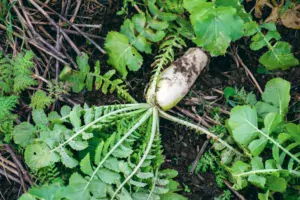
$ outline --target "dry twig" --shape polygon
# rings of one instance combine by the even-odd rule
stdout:
[[[203,118],[196,114],[194,114],[187,110],[183,109],[178,106],[175,106],[176,109],[180,112],[196,121],[200,123],[206,127],[209,128],[211,127]]]
[[[20,180],[17,178],[7,173],[3,170],[0,168],[0,174],[1,174],[6,177],[12,180],[13,181],[18,183],[21,184]]]
[[[60,28],[57,24],[48,14],[48,13],[43,10],[43,8],[38,5],[35,1],[31,0],[29,0],[32,5],[38,10],[49,20],[51,24],[55,26],[58,31],[60,31],[66,40],[71,46],[77,54],[77,55],[81,55],[81,51],[79,49],[69,37],[64,31],[60,29]]]
[[[236,61],[237,62],[244,68],[247,74],[248,75],[249,75],[251,79],[254,83],[254,84],[260,93],[261,95],[263,92],[260,86],[252,73],[249,69],[244,63],[243,61],[238,54],[238,50],[237,47],[232,50],[234,52],[231,54]]]
[[[230,189],[228,190],[230,190],[236,195],[238,199],[242,200],[246,200],[245,197],[235,190],[233,188],[230,183],[226,180],[223,180],[225,185]]]
[[[190,173],[191,175],[195,173],[194,172],[198,163],[200,159],[207,147],[209,143],[210,138],[208,138],[203,144],[194,161],[191,168]]]
[[[106,53],[103,48],[102,48],[92,39],[83,32],[71,22],[63,16],[58,13],[53,9],[50,6],[46,5],[42,2],[38,0],[35,0],[35,1],[41,5],[42,5],[48,9],[52,12],[54,13],[60,18],[64,21],[70,26],[80,33],[83,36],[93,44],[97,49],[104,54],[106,54]],[[32,0],[28,0],[31,2],[34,0]]]
[[[25,181],[22,181],[23,177],[24,176],[27,181],[28,181],[31,187],[33,185],[33,183],[30,176],[29,175],[29,174],[24,168],[20,161],[17,157],[16,155],[10,146],[11,145],[5,144],[4,145],[6,149],[8,153],[9,152],[12,157],[13,160],[17,167],[17,169],[20,175],[21,182],[23,182]]]

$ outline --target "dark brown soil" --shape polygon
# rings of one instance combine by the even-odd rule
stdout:
[[[5,176],[0,176],[0,199],[7,200],[14,200],[18,199],[19,196],[22,195],[23,191],[21,185],[12,181],[8,182]]]
[[[217,187],[213,174],[209,172],[204,174],[198,174],[191,175],[188,169],[195,159],[199,150],[204,142],[205,138],[204,136],[200,136],[189,130],[177,125],[171,124],[167,121],[162,120],[161,128],[164,151],[166,158],[163,167],[168,168],[174,169],[178,171],[179,175],[176,179],[181,185],[183,187],[182,194],[190,199],[198,200],[203,199],[212,199],[223,192]]]

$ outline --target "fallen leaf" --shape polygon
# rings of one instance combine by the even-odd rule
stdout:
[[[255,7],[255,15],[257,18],[261,18],[262,16],[262,9],[265,7],[263,6],[267,6],[273,9],[273,7],[269,2],[268,0],[257,0],[254,9]]]
[[[300,29],[300,5],[295,5],[290,9],[286,10],[282,17],[281,16],[281,20],[284,26],[286,26],[288,28],[296,29]]]
[[[280,17],[280,13],[281,7],[274,7],[273,6],[272,11],[271,13],[265,21],[266,22],[276,22]]]

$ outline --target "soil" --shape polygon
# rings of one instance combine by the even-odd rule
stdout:
[[[164,168],[172,168],[178,171],[180,175],[175,179],[180,182],[183,189],[181,193],[190,199],[200,200],[203,199],[207,200],[213,199],[223,193],[223,189],[218,189],[214,176],[212,172],[190,175],[188,168],[194,161],[198,152],[206,139],[205,136],[200,136],[181,126],[162,120],[161,125],[161,130],[165,159]],[[246,91],[253,91],[258,97],[259,94],[256,88],[247,76],[245,71],[242,67],[238,68],[231,56],[229,54],[215,58],[211,58],[209,67],[203,72],[192,88],[191,96],[199,95],[214,96],[221,96],[212,89],[222,90],[227,86],[239,87],[244,87]],[[291,82],[292,87],[291,91],[292,101],[291,105],[294,105],[295,109],[299,110],[300,104],[296,104],[300,96],[300,68],[296,67],[285,71],[280,71],[270,74],[258,74],[257,69],[259,65],[258,60],[260,52],[254,52],[249,50],[248,46],[250,42],[247,38],[236,41],[235,46],[239,46],[239,54],[245,63],[253,73],[262,89],[267,81],[274,77],[279,76]],[[150,78],[151,70],[149,67],[153,60],[153,56],[145,56],[145,63],[142,69],[136,73],[129,74],[127,83],[131,93],[139,102],[144,101],[144,91]],[[108,103],[115,103],[119,101],[114,95],[104,95],[99,92],[85,92],[71,96],[83,102],[86,101],[88,104],[101,105]],[[8,182],[6,178],[0,175],[0,199],[15,200],[22,192],[20,185],[13,182]],[[279,30],[283,39],[291,44],[297,58],[300,59],[300,40],[299,31],[292,30],[279,26]],[[116,7],[112,10],[108,10],[106,15],[103,21],[104,23],[102,31],[100,35],[105,36],[108,31],[113,30],[118,30],[122,22],[122,18],[115,15]],[[104,66],[106,58],[90,51],[94,60],[101,59]],[[221,98],[217,103],[222,105],[230,109],[225,103],[224,98]],[[252,198],[249,191],[242,191],[242,194],[247,194],[247,199]],[[180,106],[191,111],[191,108],[182,103]],[[292,113],[288,118],[294,118]]]

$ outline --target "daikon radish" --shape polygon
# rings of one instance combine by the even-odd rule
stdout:
[[[201,72],[204,69],[208,62],[208,57],[201,49],[197,48],[190,48],[183,56],[175,61],[167,68],[161,73],[157,85],[155,97],[156,98],[155,102],[161,109],[165,111],[170,109],[175,106],[179,102],[180,102],[185,95],[189,92],[191,87],[194,83]]]

